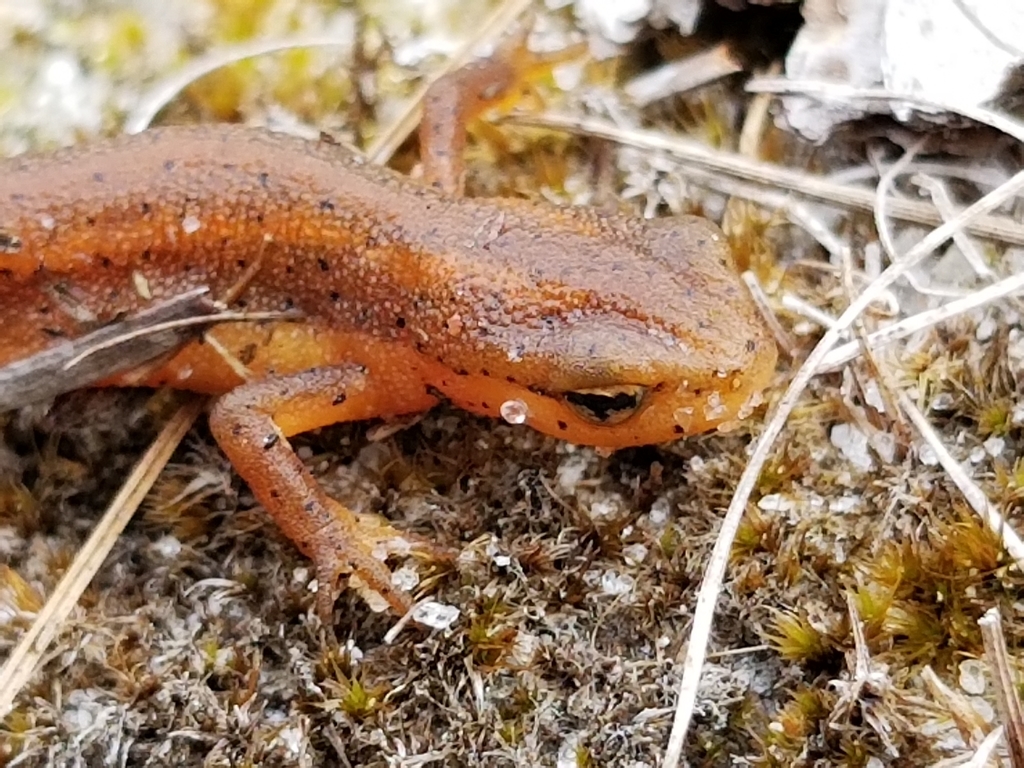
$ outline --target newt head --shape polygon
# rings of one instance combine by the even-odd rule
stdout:
[[[502,307],[495,313],[493,296],[476,304],[491,308],[469,319],[463,312],[460,326],[471,326],[472,352],[462,353],[465,342],[448,346],[443,357],[458,374],[445,376],[436,386],[456,404],[471,411],[493,415],[575,443],[614,448],[657,443],[728,426],[749,414],[774,372],[777,349],[750,294],[736,272],[723,233],[703,218],[687,216],[644,221],[571,209],[550,216],[528,236],[494,237],[487,245],[492,258],[505,261],[491,264],[486,283],[501,285]],[[463,282],[462,295],[474,295],[471,284]]]

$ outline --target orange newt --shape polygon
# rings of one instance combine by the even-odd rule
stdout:
[[[615,448],[668,441],[742,419],[773,373],[777,352],[714,224],[689,216],[649,220],[517,199],[471,199],[461,196],[464,125],[519,76],[509,56],[498,55],[445,76],[430,90],[420,131],[425,184],[378,167],[328,141],[313,142],[256,129],[223,125],[161,128],[38,157],[20,157],[0,162],[0,367],[199,287],[236,309],[297,311],[301,320],[222,323],[156,366],[120,374],[106,384],[173,387],[218,395],[208,420],[219,446],[286,535],[316,564],[320,613],[329,618],[339,576],[353,573],[400,613],[410,608],[410,595],[393,584],[383,543],[396,532],[328,497],[290,447],[288,436],[338,422],[420,413],[445,398],[465,410],[511,421],[575,443]]]

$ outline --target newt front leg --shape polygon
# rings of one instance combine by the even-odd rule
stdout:
[[[401,615],[411,607],[411,597],[392,584],[391,573],[383,561],[390,543],[403,538],[394,528],[360,516],[326,495],[294,451],[286,437],[330,424],[371,418],[379,414],[378,399],[365,368],[350,364],[313,369],[288,376],[278,376],[249,382],[222,396],[213,408],[208,422],[218,443],[257,498],[284,532],[315,564],[319,587],[317,597],[318,611],[326,624],[332,613],[337,578],[344,573],[355,573]],[[433,401],[413,404],[413,410],[429,408]]]

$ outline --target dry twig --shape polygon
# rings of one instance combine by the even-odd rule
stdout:
[[[243,60],[278,52],[305,48],[353,46],[353,39],[338,39],[321,36],[299,36],[283,39],[250,41],[239,45],[219,47],[206,55],[192,60],[180,71],[162,80],[148,93],[141,97],[135,109],[126,120],[122,131],[127,134],[135,134],[147,129],[160,112],[170,104],[183,90],[202,77],[222,68]],[[318,132],[311,130],[307,138],[316,138]]]
[[[839,184],[819,176],[745,158],[737,154],[712,148],[693,140],[668,136],[654,131],[622,128],[604,120],[546,113],[542,115],[513,115],[503,119],[516,124],[562,130],[581,135],[605,139],[649,151],[663,151],[687,163],[763,185],[770,189],[781,189],[828,204],[863,211],[873,211],[876,198],[871,190]],[[1024,226],[1006,217],[998,216],[979,216],[964,225],[963,229],[973,234],[1012,244],[1024,245]],[[942,224],[942,215],[931,203],[896,198],[886,203],[889,215],[902,221],[933,226]]]
[[[1000,726],[988,734],[981,743],[968,761],[964,762],[958,759],[955,764],[957,768],[988,768],[995,751],[1003,737],[1004,729]],[[936,764],[932,768],[953,768],[951,763],[945,761],[941,764]]]
[[[913,315],[871,333],[867,336],[867,343],[876,350],[882,346],[953,318],[957,316],[1005,297],[1024,291],[1024,273],[1012,275],[964,297],[947,303],[939,307]],[[861,351],[860,341],[852,341],[834,348],[825,358],[822,365],[822,372],[833,371],[857,357]]]
[[[172,323],[185,318],[191,325],[211,323],[217,307],[207,298],[208,289],[200,288],[156,305],[122,321],[105,326],[76,339],[64,341],[26,358],[0,368],[0,410],[10,410],[34,403],[46,401],[66,392],[93,384],[106,377],[146,363],[178,347],[186,338],[185,330]]]
[[[194,399],[174,413],[132,471],[105,513],[36,617],[32,625],[20,638],[0,671],[0,721],[10,711],[18,694],[34,675],[41,657],[61,628],[90,582],[102,565],[112,547],[202,409],[203,400]]]
[[[926,666],[921,672],[921,679],[931,696],[952,720],[965,743],[972,744],[983,742],[988,725],[985,720],[972,705],[970,700],[962,691],[954,690],[944,683],[930,666]]]
[[[1024,543],[986,496],[983,490],[969,477],[960,464],[948,451],[926,417],[905,392],[900,392],[898,398],[900,407],[908,417],[935,455],[940,464],[963,495],[971,507],[993,533],[999,537],[1003,546],[1016,563],[1019,570],[1024,574]]]
[[[623,92],[636,105],[642,107],[667,97],[688,92],[743,70],[743,63],[729,44],[720,43],[693,55],[661,65],[636,77],[623,85]]]
[[[1024,716],[1018,694],[1003,631],[1001,619],[998,608],[990,608],[978,622],[982,635],[986,657],[991,668],[996,697],[997,706],[1002,724],[1012,768],[1024,768]]]

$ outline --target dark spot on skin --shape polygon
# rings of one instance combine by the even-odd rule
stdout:
[[[285,270],[287,275],[288,273],[289,275],[294,274],[294,268],[293,266],[289,264],[288,266],[287,264]]]
[[[22,249],[22,239],[18,238],[15,234],[0,231],[0,253],[16,253]]]
[[[396,318],[396,326],[401,329],[406,327],[406,319],[400,316]]]
[[[344,393],[340,393],[335,396],[332,402],[332,405],[337,406],[343,404],[347,399],[347,395]]]
[[[331,291],[329,295],[331,300],[334,302],[336,302],[340,300],[340,295],[338,291]]]
[[[91,216],[86,216],[85,219],[85,223],[89,226],[95,226],[96,222],[95,218]]]
[[[486,402],[482,402],[481,404],[482,408],[486,410],[490,410],[490,407],[488,403]]]
[[[258,183],[264,188],[268,186],[268,182],[269,178],[268,174],[266,172],[262,172],[257,175]]]
[[[238,259],[236,262],[237,267],[241,269],[243,269],[246,267],[247,263],[245,259]]]
[[[168,160],[164,162],[164,167],[165,171],[173,171],[176,165],[173,160]]]
[[[258,349],[258,345],[254,343],[251,343],[244,346],[237,356],[240,362],[244,365],[248,365],[255,359]]]
[[[144,215],[148,215],[151,211],[151,205],[147,202],[143,202],[140,207],[141,213]]]
[[[304,505],[304,511],[308,513],[312,513],[315,508],[315,502],[312,500],[308,500]]]
[[[490,372],[486,369],[481,369],[480,374],[485,377],[490,377]]]
[[[142,261],[148,262],[151,258],[151,251],[148,249],[146,249],[142,252],[141,257]]]
[[[189,264],[185,264],[183,267],[183,271],[187,273],[193,271],[194,267],[194,265]]]
[[[568,425],[565,421],[559,420],[558,419],[557,424],[557,425],[559,429],[564,431],[568,429]]]
[[[257,213],[256,218],[256,222],[261,225],[264,221],[264,217],[263,213]]]
[[[0,276],[7,278],[13,276],[13,271],[8,268],[2,268],[0,271]]]
[[[279,435],[276,433],[272,433],[265,436],[262,444],[263,450],[268,450],[275,446],[279,441]]]
[[[665,386],[665,382],[661,382],[653,387],[651,391],[654,392],[660,392],[664,390]]]
[[[105,181],[104,173],[100,172],[94,172],[92,177],[95,182],[99,182],[101,183]]]
[[[673,429],[676,435],[677,434],[683,434],[685,430],[684,430],[682,426],[678,425],[674,425]]]
[[[294,303],[293,298],[287,297],[283,300],[282,304],[285,311],[288,311],[294,308]]]
[[[100,257],[99,262],[101,267],[106,269],[110,267],[112,262],[109,258],[105,257]]]
[[[517,382],[514,376],[509,375],[507,376],[506,377],[506,381],[509,383],[516,384]]]
[[[320,269],[325,272],[329,270],[330,266],[327,260],[323,258],[318,258],[318,264]]]
[[[242,429],[240,425],[236,425],[232,427],[231,432],[232,435],[237,437],[242,434]]]
[[[335,211],[335,206],[333,202],[329,200],[321,200],[319,206],[321,211]]]
[[[756,348],[756,343],[752,340],[747,340],[745,346],[746,352],[750,353],[754,352]]]
[[[702,392],[702,388],[697,388],[692,391],[693,396],[700,396]]]
[[[457,376],[468,376],[468,370],[460,368],[459,369],[455,369],[454,372]]]
[[[279,492],[275,490],[271,490],[270,493],[270,497],[276,500],[280,498],[280,496]]]
[[[440,399],[444,399],[445,397],[444,393],[437,388],[431,385],[426,385],[425,390],[427,395]]]

